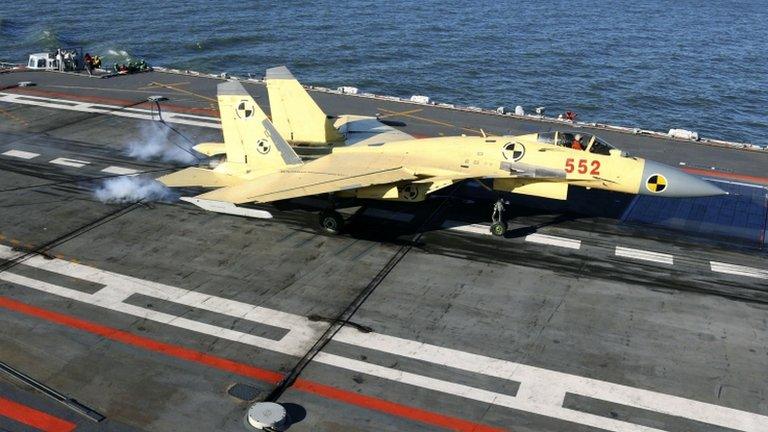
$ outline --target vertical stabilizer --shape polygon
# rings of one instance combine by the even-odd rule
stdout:
[[[277,170],[285,167],[302,163],[300,159],[289,145],[281,136],[265,114],[250,95],[238,81],[228,81],[217,86],[217,95],[228,164],[240,164],[261,171]]]
[[[306,91],[285,66],[281,66],[266,70],[266,80],[270,103],[270,108],[274,125],[287,140],[294,144],[302,144],[319,145],[343,142],[345,138],[333,127],[333,118],[325,114]]]

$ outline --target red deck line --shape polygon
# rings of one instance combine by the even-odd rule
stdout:
[[[764,185],[768,185],[768,178],[741,174],[731,173],[720,171],[695,168],[682,168],[683,171],[693,174],[703,176],[727,179],[736,181],[740,181]]]
[[[0,416],[9,418],[18,422],[45,432],[71,432],[76,428],[76,424],[51,415],[5,398],[0,397]]]
[[[283,378],[283,374],[212,355],[176,345],[166,343],[64,314],[23,303],[0,295],[0,307],[57,324],[80,330],[129,345],[184,360],[200,364],[272,384],[276,384]],[[455,431],[470,432],[500,432],[504,429],[473,422],[370,396],[364,395],[300,378],[295,381],[293,388],[329,399],[398,417]]]
[[[48,97],[56,99],[73,100],[83,102],[88,102],[102,104],[124,106],[133,104],[137,101],[134,100],[96,96],[78,95],[68,93],[37,89],[23,88],[14,88],[6,91],[15,93],[32,95],[33,96]],[[207,108],[184,107],[166,103],[161,104],[163,110],[175,112],[212,116],[218,118],[219,114],[218,110]],[[144,108],[148,109],[155,105],[148,102],[146,102],[133,106],[135,108]]]

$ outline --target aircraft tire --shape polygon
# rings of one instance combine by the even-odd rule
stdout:
[[[342,216],[337,211],[331,210],[325,210],[320,213],[318,219],[321,230],[327,233],[332,234],[339,234],[342,230],[345,222]]]
[[[506,222],[502,221],[498,222],[493,222],[490,227],[490,231],[492,235],[500,237],[504,235],[508,229],[508,226]]]

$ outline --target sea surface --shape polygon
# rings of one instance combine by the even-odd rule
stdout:
[[[0,6],[0,60],[25,63],[28,53],[64,46],[82,46],[88,52],[102,54],[108,63],[139,57],[154,65],[210,72],[262,76],[266,68],[286,64],[303,83],[332,87],[351,85],[368,92],[397,96],[426,95],[436,101],[489,108],[521,105],[528,110],[544,105],[551,116],[572,109],[582,120],[664,131],[674,127],[693,130],[706,137],[768,145],[768,0],[737,1],[626,1],[431,1],[229,1],[207,0],[165,1],[36,1],[4,0]]]

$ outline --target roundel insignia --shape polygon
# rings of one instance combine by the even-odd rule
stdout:
[[[414,200],[418,197],[419,193],[418,187],[411,184],[405,186],[400,189],[400,193],[403,199],[410,200]]]
[[[256,146],[258,152],[262,154],[268,154],[271,149],[271,144],[266,140],[260,139],[262,140],[257,141]]]
[[[655,193],[659,193],[665,190],[668,184],[667,179],[663,175],[659,174],[653,174],[647,179],[646,184],[646,188],[651,192]]]
[[[510,159],[516,162],[523,158],[526,150],[524,145],[515,141],[514,143],[507,143],[504,147],[503,155],[506,159]]]
[[[252,117],[254,114],[254,106],[247,101],[243,100],[238,105],[236,109],[236,113],[239,119],[246,119]]]

